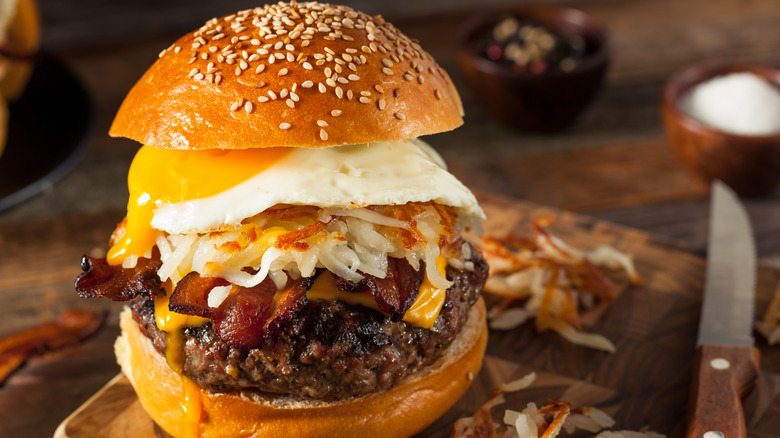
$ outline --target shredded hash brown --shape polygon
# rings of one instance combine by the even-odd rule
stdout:
[[[564,401],[548,401],[547,405],[539,407],[531,401],[522,411],[504,410],[503,424],[495,422],[493,418],[494,411],[497,406],[505,403],[504,394],[524,389],[530,386],[536,379],[535,373],[531,373],[515,381],[503,384],[496,388],[491,398],[470,417],[461,418],[456,421],[450,438],[555,438],[564,430],[568,435],[580,429],[591,433],[601,432],[595,438],[665,438],[665,435],[646,431],[612,431],[602,430],[614,426],[615,422],[608,414],[594,407],[571,408],[571,403]]]
[[[641,281],[634,267],[631,257],[606,244],[587,252],[574,248],[549,233],[547,227],[555,221],[553,217],[547,217],[534,220],[531,236],[510,235],[500,238],[486,236],[482,238],[482,250],[490,267],[490,275],[484,290],[498,298],[496,304],[492,306],[488,316],[491,329],[513,329],[534,317],[537,332],[552,329],[571,342],[610,352],[615,352],[614,344],[603,336],[583,332],[580,310],[593,308],[597,305],[607,305],[616,298],[616,282],[640,285]]]

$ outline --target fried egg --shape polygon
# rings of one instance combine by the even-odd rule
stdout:
[[[150,251],[160,230],[171,234],[200,233],[231,228],[277,204],[310,205],[319,207],[358,208],[373,205],[399,205],[407,203],[432,201],[455,208],[460,215],[475,219],[484,219],[484,215],[472,193],[448,171],[442,159],[429,145],[417,138],[326,148],[271,148],[240,150],[216,150],[186,151],[141,147],[132,164],[128,178],[130,197],[125,235],[109,251],[108,260],[116,265],[129,255],[142,256]]]

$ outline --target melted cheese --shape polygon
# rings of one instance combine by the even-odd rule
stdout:
[[[419,290],[418,296],[401,319],[413,325],[428,329],[432,328],[443,306],[446,296],[446,290],[433,287],[426,275]],[[318,299],[327,300],[340,300],[348,304],[365,306],[379,311],[376,301],[370,292],[355,293],[342,291],[336,287],[334,279],[331,273],[326,271],[319,275],[307,293],[307,299],[312,300]],[[447,263],[446,259],[440,255],[437,260],[437,269],[444,275]]]
[[[199,426],[203,410],[200,388],[197,384],[183,374],[184,354],[185,341],[184,336],[184,328],[203,324],[209,320],[200,317],[180,314],[169,310],[169,296],[172,288],[169,282],[165,284],[168,291],[168,296],[155,299],[155,320],[158,328],[166,333],[166,346],[165,355],[168,366],[181,377],[183,397],[180,406],[184,414],[185,421],[184,428],[184,438],[196,438],[200,437]]]
[[[273,165],[289,152],[290,148],[273,148],[238,150],[218,150],[186,151],[162,149],[144,146],[138,152],[130,168],[128,176],[129,200],[128,204],[127,225],[125,234],[109,251],[107,259],[110,264],[121,264],[125,257],[130,255],[143,256],[151,252],[160,231],[153,229],[151,225],[155,209],[163,205],[210,197],[223,192],[249,179]]]

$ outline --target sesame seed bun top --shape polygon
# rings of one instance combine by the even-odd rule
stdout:
[[[269,5],[211,20],[198,30],[184,36],[163,52],[125,98],[110,129],[111,136],[124,136],[151,146],[178,149],[236,149],[281,146],[321,147],[409,138],[450,130],[462,124],[462,107],[460,99],[449,77],[421,47],[379,16],[372,17],[347,7],[312,2],[292,3]]]

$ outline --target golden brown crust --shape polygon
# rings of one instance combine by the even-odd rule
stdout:
[[[111,136],[124,136],[154,147],[181,149],[235,149],[280,146],[321,147],[417,137],[453,129],[462,124],[460,99],[449,77],[421,47],[379,16],[371,17],[346,7],[315,3],[284,4],[280,3],[211,20],[198,30],[184,36],[163,52],[125,98],[110,130]]]
[[[17,98],[23,93],[33,68],[33,57],[38,51],[40,44],[41,27],[37,4],[34,0],[18,0],[16,12],[9,25],[2,46],[7,50],[22,55],[25,59],[0,58],[0,94],[10,101]]]
[[[269,398],[265,403],[227,394],[215,394],[201,389],[204,413],[200,431],[202,438],[218,436],[267,437],[287,437],[291,436],[322,437],[410,436],[422,430],[446,412],[464,393],[480,369],[487,339],[484,302],[480,299],[472,308],[469,320],[451,347],[451,351],[431,368],[385,392],[339,402],[294,401]],[[182,391],[181,380],[167,365],[148,340],[140,332],[130,313],[127,309],[121,316],[122,335],[116,345],[118,361],[133,385],[144,408],[163,430],[176,437],[184,435],[184,415],[180,405]]]

